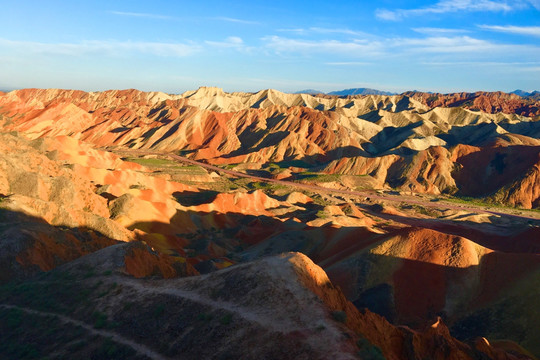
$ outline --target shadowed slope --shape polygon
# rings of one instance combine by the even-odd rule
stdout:
[[[270,164],[298,160],[327,173],[366,175],[371,178],[370,185],[379,188],[390,186],[418,192],[469,194],[473,196],[487,196],[494,201],[530,208],[538,206],[538,195],[533,188],[537,183],[538,119],[534,112],[519,112],[516,103],[524,100],[514,95],[492,93],[476,95],[476,100],[487,96],[500,104],[483,112],[470,110],[460,102],[427,103],[418,93],[395,96],[372,95],[343,98],[314,96],[306,94],[286,94],[273,90],[266,90],[255,93],[227,93],[215,88],[202,88],[180,95],[169,95],[161,93],[147,93],[131,90],[86,93],[79,91],[30,89],[14,91],[0,96],[0,114],[4,128],[23,132],[32,137],[67,135],[101,146],[156,150],[165,152],[182,150],[190,157],[216,164],[250,163],[256,169]],[[457,172],[462,165],[453,146],[472,145],[481,150],[496,147],[508,155],[504,161],[508,163],[519,163],[523,169],[507,172],[505,176],[495,172],[496,177],[488,189],[482,185],[483,191],[468,192],[466,184],[474,181]],[[474,168],[483,175],[491,176],[491,162],[481,162]],[[522,146],[525,151],[516,154],[505,147]],[[461,94],[455,99],[468,98],[472,94]],[[526,172],[525,178],[516,174]],[[449,108],[434,106],[454,106]]]

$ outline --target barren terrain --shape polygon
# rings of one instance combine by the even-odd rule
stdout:
[[[81,91],[28,89],[0,94],[0,335],[7,340],[0,348],[2,358],[272,358],[507,359],[530,358],[540,355],[537,302],[540,286],[540,124],[535,100],[502,93],[427,95],[419,93],[343,97],[286,94],[271,89],[255,93],[227,93],[212,87],[175,95],[128,90],[87,93]],[[47,331],[34,332],[32,323]]]

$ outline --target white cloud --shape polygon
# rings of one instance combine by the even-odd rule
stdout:
[[[227,17],[223,17],[219,16],[221,17],[213,17],[209,19],[215,20],[228,22],[244,24],[249,25],[257,25],[261,23],[257,21],[256,21],[240,19]]]
[[[465,11],[472,12],[478,11],[493,12],[506,12],[525,7],[524,1],[513,1],[511,6],[508,1],[478,0],[441,0],[434,5],[422,8],[412,9],[399,9],[395,10],[381,9],[377,9],[375,13],[376,17],[383,20],[396,21],[411,16],[417,16],[429,14],[441,14],[455,12],[461,12]],[[540,0],[530,0],[531,3],[540,1]]]
[[[264,46],[279,53],[301,53],[308,54],[317,53],[338,54],[358,57],[363,56],[373,56],[382,54],[383,47],[381,43],[376,41],[357,40],[345,42],[334,40],[323,40],[317,41],[293,39],[276,36],[263,37]]]
[[[527,0],[529,1],[525,1],[531,4],[532,6],[538,10],[540,10],[540,0]]]
[[[436,35],[419,38],[392,38],[373,40],[353,40],[349,41],[327,40],[310,40],[273,36],[262,38],[263,47],[278,54],[299,54],[307,56],[315,55],[326,55],[327,64],[332,65],[361,64],[350,59],[364,59],[406,58],[422,56],[432,56],[436,54],[443,56],[450,61],[463,61],[464,54],[477,60],[484,59],[494,56],[505,57],[505,59],[516,59],[520,57],[535,58],[540,58],[540,46],[531,45],[511,44],[500,43],[468,36],[448,36]]]
[[[173,19],[173,17],[165,15],[154,14],[148,13],[140,13],[130,12],[114,11],[110,11],[109,13],[121,16],[132,17],[146,18],[157,19],[167,19],[165,20]]]
[[[337,34],[348,35],[356,37],[373,37],[372,35],[364,32],[343,28],[329,28],[313,27],[308,28],[285,28],[275,30],[281,32],[286,32],[295,33],[300,35],[317,34]]]
[[[242,39],[239,37],[233,36],[229,36],[231,37],[227,37],[224,41],[205,41],[205,43],[211,46],[222,48],[240,48],[244,47],[244,43]]]
[[[398,38],[392,40],[391,46],[395,48],[402,48],[398,50],[404,53],[411,52],[418,53],[459,54],[467,53],[479,57],[487,57],[495,55],[504,56],[523,56],[540,57],[540,47],[533,45],[526,45],[497,43],[486,40],[465,36],[446,37],[438,36],[439,37],[416,38]]]
[[[481,28],[487,30],[502,32],[517,34],[524,35],[536,36],[540,37],[540,26],[513,26],[509,25],[505,26],[487,25],[477,25]]]
[[[367,34],[363,32],[347,29],[333,28],[328,28],[312,27],[308,30],[315,33],[324,34],[340,34],[356,36],[365,36],[369,34]]]
[[[485,50],[497,48],[497,45],[485,40],[477,39],[468,36],[448,37],[437,36],[439,37],[418,38],[420,39],[412,38],[394,39],[394,46],[404,47],[413,51],[444,53],[478,52]]]
[[[418,33],[426,34],[430,35],[437,34],[446,34],[461,33],[465,33],[469,32],[469,30],[461,29],[438,28],[427,27],[423,27],[421,28],[412,28],[412,30]]]
[[[466,61],[444,62],[435,62],[429,61],[427,62],[422,62],[421,65],[436,66],[445,66],[443,67],[450,66],[478,66],[482,67],[487,66],[512,66],[510,67],[518,66],[522,66],[527,67],[532,65],[539,66],[540,62],[507,62],[485,61]]]
[[[406,10],[397,10],[393,11],[385,9],[376,9],[375,14],[376,17],[382,20],[395,21],[399,20],[404,16],[402,12],[406,12]]]
[[[84,41],[77,43],[49,43],[18,41],[14,41],[5,39],[0,39],[0,47],[6,47],[15,50],[19,50],[27,53],[72,56],[90,55],[109,56],[117,56],[129,52],[136,52],[168,57],[181,57],[188,56],[200,51],[201,47],[195,44],[172,43],[125,41]]]
[[[282,29],[278,29],[275,31],[282,32],[289,32],[301,34],[306,32],[306,29],[300,28],[288,28],[290,29],[284,28],[280,28]]]

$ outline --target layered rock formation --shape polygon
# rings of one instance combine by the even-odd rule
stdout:
[[[392,96],[319,97],[306,94],[286,94],[273,90],[266,90],[256,93],[227,93],[215,88],[203,88],[180,95],[142,92],[131,90],[88,93],[77,91],[31,89],[15,91],[0,96],[0,114],[4,128],[23,132],[31,137],[68,135],[98,146],[114,146],[135,149],[152,149],[164,152],[181,151],[191,158],[203,160],[213,164],[251,163],[258,167],[274,163],[286,168],[291,161],[298,161],[305,168],[326,173],[363,175],[372,179],[370,184],[379,188],[388,187],[438,194],[445,193],[488,198],[494,201],[527,208],[538,206],[538,195],[534,189],[540,149],[540,129],[538,119],[538,105],[513,94],[487,93],[438,95],[415,93]],[[480,190],[470,191],[469,184],[477,182],[477,177],[469,176],[473,172],[492,180],[490,186],[477,185]],[[474,165],[463,158],[473,153],[484,159]],[[518,163],[523,165],[513,171],[506,168]]]
[[[79,348],[59,339],[42,342],[59,345],[66,356],[91,357],[113,337],[116,349],[127,346],[117,357],[199,357],[366,358],[514,359],[531,357],[521,346],[540,355],[536,308],[540,267],[539,223],[536,217],[512,215],[435,202],[416,196],[379,197],[376,192],[356,194],[346,189],[391,187],[408,192],[475,196],[516,206],[538,208],[540,162],[537,117],[454,108],[431,108],[412,96],[319,97],[284,94],[269,89],[256,94],[230,93],[207,87],[177,96],[131,90],[96,93],[56,90],[23,90],[0,95],[0,124],[12,133],[0,133],[0,282],[21,281],[0,287],[0,334],[10,334],[13,315],[31,322],[48,316],[73,327],[81,321],[87,335],[100,340]],[[157,154],[169,151],[257,176],[298,181],[267,184],[259,178],[238,178],[217,168],[206,169],[159,158]],[[152,149],[152,153],[138,159],[136,149]],[[319,183],[342,192],[331,192],[315,186]],[[298,250],[310,257],[298,254],[278,255]],[[46,345],[41,355],[51,354]],[[390,199],[391,205],[376,199]],[[14,350],[0,348],[0,354]]]
[[[540,115],[540,102],[536,99],[532,97],[522,97],[516,94],[511,93],[495,92],[456,93],[448,94],[413,92],[406,92],[405,95],[418,99],[423,103],[431,107],[462,107],[473,110],[478,110],[489,113],[496,113],[500,112],[507,113],[514,113],[525,116],[536,116]]]

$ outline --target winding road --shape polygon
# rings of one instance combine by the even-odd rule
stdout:
[[[141,156],[150,155],[163,157],[167,157],[181,163],[199,166],[218,173],[240,178],[247,178],[256,181],[260,181],[308,190],[314,192],[320,192],[344,195],[349,196],[369,198],[375,200],[389,201],[432,208],[443,208],[460,211],[464,211],[480,213],[485,213],[520,220],[534,220],[540,223],[540,213],[528,212],[524,214],[524,210],[509,208],[509,211],[519,211],[519,214],[511,214],[506,212],[483,207],[477,205],[461,204],[451,203],[443,200],[433,201],[423,199],[419,199],[409,195],[400,195],[382,194],[375,191],[358,191],[338,189],[332,189],[317,185],[299,183],[294,181],[280,180],[253,175],[248,174],[237,171],[226,169],[199,161],[190,159],[173,153],[162,153],[154,151],[140,150],[110,149],[109,147],[108,151],[112,151],[123,156]]]

